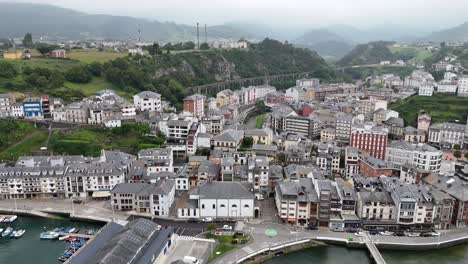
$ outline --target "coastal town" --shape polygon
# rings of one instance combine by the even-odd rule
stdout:
[[[0,263],[71,264],[391,264],[429,263],[446,264],[468,263],[468,23],[466,16],[468,2],[427,0],[423,4],[400,0],[322,1],[246,1],[106,1],[0,0]]]
[[[435,123],[427,112],[417,113],[416,127],[406,126],[398,111],[389,109],[390,104],[412,96],[433,96],[440,94],[468,97],[468,76],[457,74],[453,67],[447,67],[444,80],[436,83],[431,74],[422,70],[416,70],[404,80],[395,75],[370,76],[358,83],[322,83],[318,78],[298,79],[295,86],[282,91],[266,84],[219,91],[214,97],[198,94],[187,96],[183,101],[183,111],[177,111],[158,93],[146,91],[135,94],[131,102],[111,90],[103,90],[82,100],[66,104],[64,100],[46,95],[17,99],[14,94],[0,94],[0,117],[9,120],[25,121],[49,126],[49,130],[72,129],[81,126],[115,129],[129,123],[140,123],[150,127],[150,135],[164,135],[165,141],[160,147],[143,149],[134,154],[116,150],[102,150],[99,156],[44,154],[49,152],[45,146],[40,154],[19,157],[14,163],[5,163],[0,166],[1,196],[3,200],[15,202],[18,213],[17,203],[22,201],[41,211],[34,203],[48,201],[82,204],[97,202],[104,208],[111,208],[113,216],[100,218],[110,222],[86,247],[69,258],[67,263],[88,263],[94,258],[106,258],[120,247],[98,237],[119,236],[120,232],[142,232],[134,229],[161,230],[153,233],[147,230],[134,251],[127,252],[130,256],[143,258],[150,253],[139,249],[157,245],[159,251],[153,254],[156,263],[165,263],[174,236],[180,235],[171,225],[184,222],[206,229],[206,223],[226,223],[215,230],[221,234],[246,231],[241,227],[247,224],[275,223],[303,234],[318,232],[346,237],[347,232],[360,238],[364,232],[374,236],[415,237],[440,239],[440,232],[462,229],[468,224],[468,195],[468,168],[465,157],[460,155],[468,143],[468,126],[464,121]],[[116,222],[115,212],[123,222],[129,216],[149,219],[132,220],[125,228]],[[167,229],[155,228],[160,220]]]

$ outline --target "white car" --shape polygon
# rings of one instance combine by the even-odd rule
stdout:
[[[223,230],[232,231],[232,226],[228,225],[224,225],[222,228]]]
[[[213,220],[213,218],[211,217],[207,217],[201,220],[204,222],[212,222]]]
[[[431,232],[432,236],[436,237],[442,235],[440,233],[435,231],[436,232]]]
[[[410,237],[418,237],[421,235],[417,233],[408,233],[407,236]]]
[[[384,232],[380,232],[380,235],[387,236],[392,236],[393,234],[393,232],[386,231]]]
[[[358,237],[363,237],[363,233],[361,232],[356,232],[354,235]]]
[[[200,263],[197,258],[190,256],[183,256],[185,257],[181,260],[185,263],[188,264],[198,264]]]

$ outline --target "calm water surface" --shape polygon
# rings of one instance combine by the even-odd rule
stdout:
[[[51,230],[57,227],[77,227],[81,229],[81,232],[86,229],[92,229],[96,230],[104,225],[99,224],[77,221],[31,217],[19,216],[17,220],[10,225],[15,229],[25,229],[26,233],[20,238],[0,237],[0,264],[19,264],[31,263],[38,264],[48,264],[61,263],[58,258],[68,246],[67,242],[56,240],[43,240],[39,239],[39,234],[46,228],[45,230]],[[6,228],[7,224],[0,224],[2,228]]]
[[[372,264],[369,254],[366,250],[356,249],[349,249],[345,247],[333,246],[321,246],[274,258],[265,262],[265,264],[349,264]],[[455,247],[444,249],[429,251],[383,251],[382,254],[388,264],[463,264],[468,263],[468,245],[461,245]]]

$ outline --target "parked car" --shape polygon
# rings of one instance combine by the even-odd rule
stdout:
[[[385,231],[384,232],[380,232],[380,235],[387,236],[392,236],[393,234],[393,232]]]
[[[420,234],[412,232],[413,233],[408,233],[407,236],[410,237],[416,237],[420,236]]]
[[[203,218],[202,221],[205,222],[213,222],[213,218],[211,217],[205,217],[207,218]]]
[[[405,233],[402,231],[396,231],[398,232],[394,232],[394,236],[403,237],[405,236]]]
[[[363,237],[363,233],[361,232],[357,232],[353,234],[358,237]]]
[[[368,232],[370,233],[368,234],[373,235],[377,235],[380,233],[378,231],[372,230]]]
[[[419,236],[424,237],[432,237],[433,236],[432,232],[424,232],[419,234],[421,235]]]
[[[354,228],[350,228],[346,229],[346,232],[349,233],[355,233],[359,232],[359,230]]]
[[[432,231],[434,232],[431,232],[432,236],[436,236],[435,237],[442,235],[438,232],[436,231]]]
[[[344,228],[336,227],[331,230],[334,232],[344,232],[345,231]]]
[[[79,199],[73,199],[73,203],[78,204],[84,203],[83,202],[83,200]]]
[[[308,230],[318,230],[318,227],[314,225],[309,225],[305,228]]]
[[[233,227],[232,229],[232,226],[228,225],[224,225],[222,228],[223,230],[232,231]]]
[[[198,223],[198,219],[194,218],[191,218],[186,221],[189,223]]]
[[[200,263],[198,259],[194,257],[190,256],[184,256],[184,258],[182,260],[183,263],[190,264],[198,264]]]

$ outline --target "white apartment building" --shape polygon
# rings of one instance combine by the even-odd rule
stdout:
[[[439,172],[442,160],[442,151],[423,143],[413,144],[409,143],[405,141],[396,141],[387,145],[385,159],[389,165],[396,169],[400,169],[405,163],[413,165],[418,168],[423,170],[435,172]]]
[[[432,96],[434,92],[434,86],[431,84],[424,84],[419,87],[418,95],[421,96]]]
[[[123,117],[132,117],[136,116],[136,108],[134,104],[126,103],[125,103],[121,105],[121,113]]]
[[[468,75],[464,75],[460,77],[458,83],[458,96],[467,97],[468,97]]]
[[[437,92],[440,93],[452,94],[456,94],[458,86],[457,82],[455,81],[441,80],[437,85]]]
[[[115,210],[133,210],[139,213],[147,213],[152,215],[168,217],[170,213],[170,209],[174,203],[175,189],[175,185],[174,180],[161,180],[154,183],[124,183],[116,185],[111,192],[111,203]]]
[[[16,100],[14,95],[12,94],[0,94],[0,117],[7,117],[11,116],[12,106],[15,104]]]
[[[12,117],[19,118],[17,117],[22,117],[24,116],[23,105],[20,103],[16,103],[12,105]]]
[[[157,93],[149,91],[143,91],[133,96],[133,100],[135,108],[141,112],[146,111],[152,112],[155,111],[161,111],[161,95]]]
[[[466,126],[461,124],[451,123],[446,122],[444,123],[438,123],[434,124],[429,127],[428,142],[437,144],[443,147],[451,148],[458,143],[463,149],[465,137]]]

